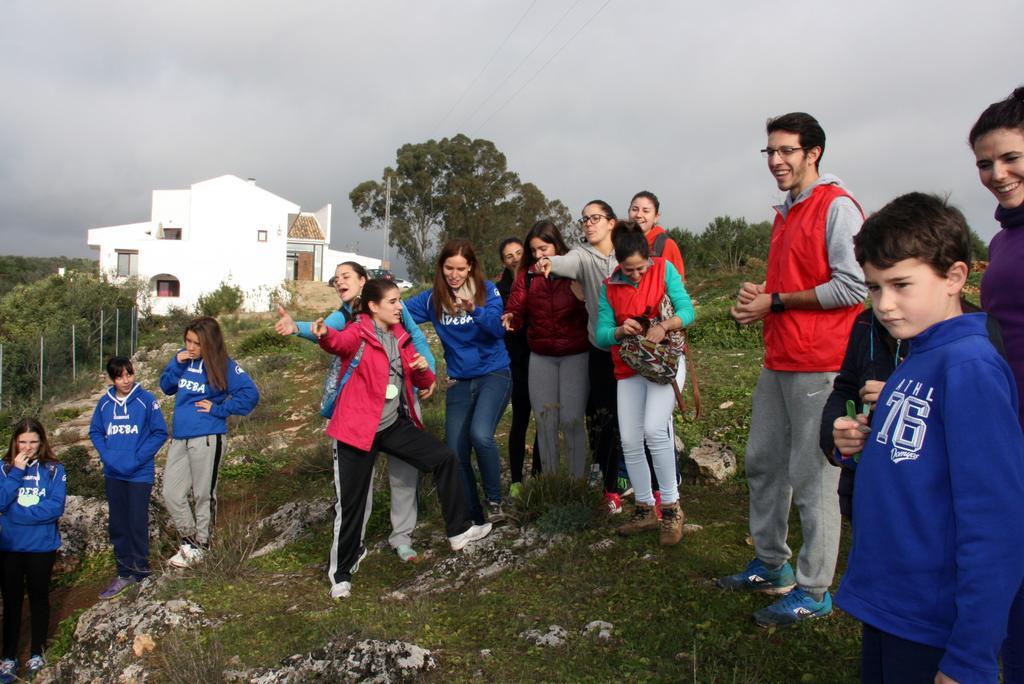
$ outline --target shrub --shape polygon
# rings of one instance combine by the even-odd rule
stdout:
[[[215,317],[227,313],[236,313],[241,307],[244,301],[242,290],[236,286],[223,281],[217,289],[200,296],[196,305],[197,312],[202,315]]]
[[[602,504],[601,492],[588,486],[586,478],[574,479],[563,469],[553,473],[546,473],[525,481],[521,498],[515,502],[511,515],[522,524],[534,523],[540,531],[549,534],[574,532],[588,528],[597,522]]]
[[[101,468],[93,463],[88,449],[83,446],[78,445],[70,447],[60,455],[60,460],[69,475],[67,479],[67,493],[79,496],[104,498],[106,496],[104,479]]]
[[[289,349],[294,344],[290,337],[283,336],[272,330],[263,329],[246,336],[235,348],[235,354],[240,357],[279,352]]]

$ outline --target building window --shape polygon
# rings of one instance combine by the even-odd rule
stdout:
[[[117,251],[117,276],[136,276],[138,273],[138,251]]]
[[[157,297],[180,297],[180,282],[176,279],[158,279],[156,282],[156,293]]]
[[[169,240],[182,240],[182,228],[162,228],[162,239]]]
[[[267,242],[268,236],[268,230],[258,230],[258,242]]]

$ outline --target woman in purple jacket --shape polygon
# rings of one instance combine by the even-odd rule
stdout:
[[[998,203],[994,216],[1002,227],[989,244],[989,265],[981,281],[981,301],[983,309],[998,320],[1001,326],[1007,359],[1013,372],[1020,396],[1024,398],[1024,271],[1021,267],[1024,262],[1024,87],[1018,87],[1009,97],[988,107],[981,115],[970,131],[969,142],[974,152],[981,182],[995,197]],[[1005,684],[1024,683],[1024,585],[1011,606],[1007,636],[1002,651]],[[1019,418],[1024,426],[1024,407]]]

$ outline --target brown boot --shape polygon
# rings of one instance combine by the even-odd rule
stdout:
[[[661,506],[662,518],[660,524],[660,545],[673,545],[678,544],[681,539],[685,517],[680,505],[679,500],[671,504]]]
[[[639,533],[648,530],[653,530],[658,529],[659,522],[656,515],[656,506],[637,503],[630,521],[622,525],[618,529],[618,534],[622,536],[627,536]]]

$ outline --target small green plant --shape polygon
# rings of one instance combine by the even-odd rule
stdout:
[[[235,348],[235,354],[240,357],[282,352],[292,347],[293,343],[292,338],[280,335],[274,330],[260,330],[245,337]]]
[[[202,295],[197,299],[196,310],[202,315],[215,317],[223,314],[237,312],[242,306],[244,299],[242,291],[239,287],[223,281],[218,288]]]
[[[52,662],[55,662],[65,655],[72,647],[79,617],[85,612],[85,608],[75,610],[58,624],[56,634],[52,640],[46,652],[46,658]]]

